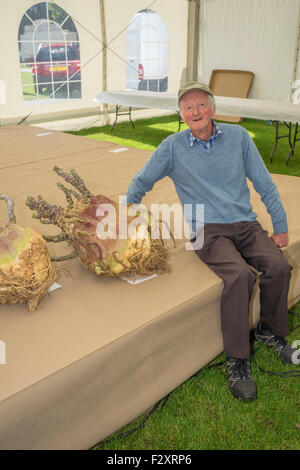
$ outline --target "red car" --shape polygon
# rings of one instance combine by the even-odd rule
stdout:
[[[77,88],[81,89],[81,82],[80,59],[79,48],[75,45],[71,43],[60,43],[50,44],[40,44],[36,57],[36,65],[32,67],[33,81],[36,93],[42,93],[44,88],[46,88],[46,94],[52,94],[52,84],[54,85],[54,89],[58,89],[63,86],[63,82],[68,82],[72,81],[72,87],[76,86]]]

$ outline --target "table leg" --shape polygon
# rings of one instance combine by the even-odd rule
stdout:
[[[278,121],[275,121],[275,144],[271,153],[270,158],[270,162],[272,162],[273,158],[273,156],[277,147],[278,141],[278,125],[279,125]],[[274,123],[272,120],[272,124],[274,127]]]
[[[292,123],[288,122],[282,121],[284,125],[288,128],[288,134],[280,135],[279,134],[279,121],[271,121],[272,124],[275,128],[275,144],[271,153],[270,158],[270,162],[272,162],[274,154],[278,144],[279,139],[288,137],[289,143],[292,152],[293,154],[293,146],[291,138]],[[288,160],[291,154],[290,152],[287,162],[288,164]]]
[[[124,112],[120,112],[120,107],[121,109],[122,105],[116,105],[115,116],[115,120],[112,126],[111,131],[112,133],[119,116],[122,115],[128,115],[133,128],[135,128],[134,124],[131,117],[131,113],[132,107],[130,106],[128,111]]]
[[[179,111],[177,111],[178,121],[178,131],[176,132],[179,132],[181,127],[181,123],[183,123],[183,122],[180,115]]]
[[[298,123],[296,123],[295,127],[295,131],[293,141],[291,145],[291,150],[287,158],[286,162],[288,165],[289,161],[289,160],[292,155],[294,156],[296,141],[299,141],[300,139],[300,138],[297,138],[297,134],[300,132],[300,128],[298,131]]]

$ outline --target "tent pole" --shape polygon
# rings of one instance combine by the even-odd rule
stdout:
[[[102,89],[103,91],[107,91],[107,46],[106,30],[105,13],[105,8],[104,1],[106,0],[99,0],[100,15],[101,23],[101,38],[103,46],[102,55]],[[105,122],[106,124],[110,124],[108,109],[108,105],[106,104],[102,104],[103,108]]]
[[[188,12],[187,35],[187,49],[186,72],[186,80],[198,80],[198,64],[199,42],[199,30],[200,8],[200,0],[187,0],[188,4]]]

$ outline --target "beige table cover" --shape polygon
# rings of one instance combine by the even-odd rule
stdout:
[[[177,240],[175,250],[170,243],[172,272],[135,285],[119,279],[100,278],[88,271],[75,259],[55,265],[66,269],[71,275],[61,272],[58,282],[62,286],[45,297],[35,312],[29,312],[24,305],[0,305],[0,339],[6,347],[6,364],[0,364],[0,449],[87,449],[138,416],[218,355],[223,349],[220,327],[219,310],[222,281],[200,261],[192,251],[185,250],[185,240]],[[65,204],[65,196],[56,185],[59,178],[52,168],[57,165],[67,170],[75,168],[93,193],[106,195],[117,200],[119,195],[124,194],[132,177],[150,156],[150,152],[84,138],[24,125],[0,129],[0,192],[15,198],[17,223],[34,227],[41,232],[54,234],[58,231],[55,227],[42,225],[32,217],[32,213],[25,205],[26,196],[42,194],[51,203]],[[295,177],[272,175],[281,193],[288,214],[291,244],[284,252],[294,267],[288,305],[293,305],[300,297],[300,179]],[[163,202],[170,203],[179,202],[170,179],[166,178],[157,184],[144,200],[147,204]],[[250,189],[259,220],[271,231],[270,219],[257,195]],[[250,308],[250,328],[257,321],[259,314],[259,298],[256,286]],[[48,244],[51,254],[65,254],[71,250],[64,244]],[[5,224],[7,217],[4,202],[0,206],[0,224]]]

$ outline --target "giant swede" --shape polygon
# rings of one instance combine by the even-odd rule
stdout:
[[[69,174],[55,166],[53,170],[74,188],[70,189],[60,183],[56,183],[65,192],[68,208],[48,204],[41,195],[36,198],[28,196],[26,203],[30,209],[35,210],[34,216],[44,223],[51,223],[60,227],[61,233],[56,236],[43,236],[47,241],[52,242],[65,241],[75,249],[70,255],[51,259],[58,261],[78,256],[82,264],[97,275],[116,276],[134,276],[165,272],[169,270],[168,260],[169,253],[160,237],[151,238],[151,218],[149,214],[139,217],[141,223],[134,236],[122,233],[123,223],[127,226],[137,218],[137,214],[130,215],[130,205],[123,207],[105,196],[91,194],[75,170],[71,170]],[[108,208],[111,208],[111,213],[115,215],[114,233],[110,236],[103,237],[104,224],[100,225],[108,215]]]
[[[4,304],[27,303],[30,311],[35,310],[40,301],[46,294],[50,285],[53,283],[56,277],[56,272],[50,260],[47,244],[41,235],[30,227],[23,227],[17,224],[14,213],[14,203],[12,199],[5,195],[0,195],[0,199],[6,200],[8,212],[8,223],[0,228],[0,304]]]

